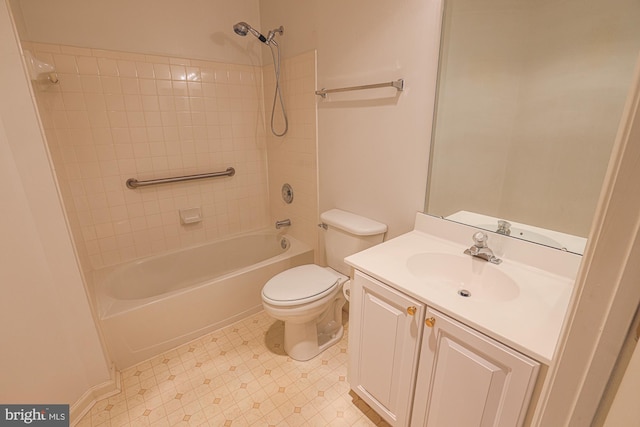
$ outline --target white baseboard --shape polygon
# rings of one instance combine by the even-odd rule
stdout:
[[[120,373],[112,364],[110,376],[111,378],[107,381],[92,387],[83,394],[70,408],[70,426],[73,427],[88,413],[96,402],[105,398],[108,398],[121,392],[121,378]]]

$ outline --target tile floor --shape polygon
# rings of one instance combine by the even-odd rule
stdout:
[[[78,422],[77,427],[156,426],[367,426],[386,426],[389,425],[351,391],[346,379],[347,371],[347,324],[345,315],[345,334],[340,342],[310,361],[298,362],[287,357],[283,350],[283,324],[263,312],[154,358],[122,372],[122,393],[100,401]]]

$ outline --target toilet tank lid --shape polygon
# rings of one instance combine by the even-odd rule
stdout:
[[[372,235],[382,234],[386,232],[387,228],[386,224],[381,223],[362,216],[338,209],[332,209],[322,213],[320,217],[322,222],[326,224],[343,230],[355,235],[367,236]]]

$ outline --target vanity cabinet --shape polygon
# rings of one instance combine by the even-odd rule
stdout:
[[[419,427],[434,426],[440,427],[479,426],[513,427],[522,425],[526,414],[539,369],[539,363],[435,310],[429,308],[426,313],[425,327],[422,341],[411,426]]]
[[[539,369],[539,363],[437,311],[427,307],[424,303],[356,270],[351,287],[349,339],[349,381],[352,389],[369,405],[392,426],[427,427],[494,426],[515,427],[523,424]]]
[[[368,276],[357,271],[351,285],[349,337],[349,381],[352,389],[370,406],[392,426],[408,426],[416,377],[419,349],[424,322],[423,322],[426,305]]]

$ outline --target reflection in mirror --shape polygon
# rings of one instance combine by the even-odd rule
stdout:
[[[561,2],[549,0],[445,0],[437,102],[426,208],[427,213],[578,253],[583,252],[640,47],[640,2],[631,0],[570,0]],[[509,221],[509,232],[499,228],[498,220]]]

